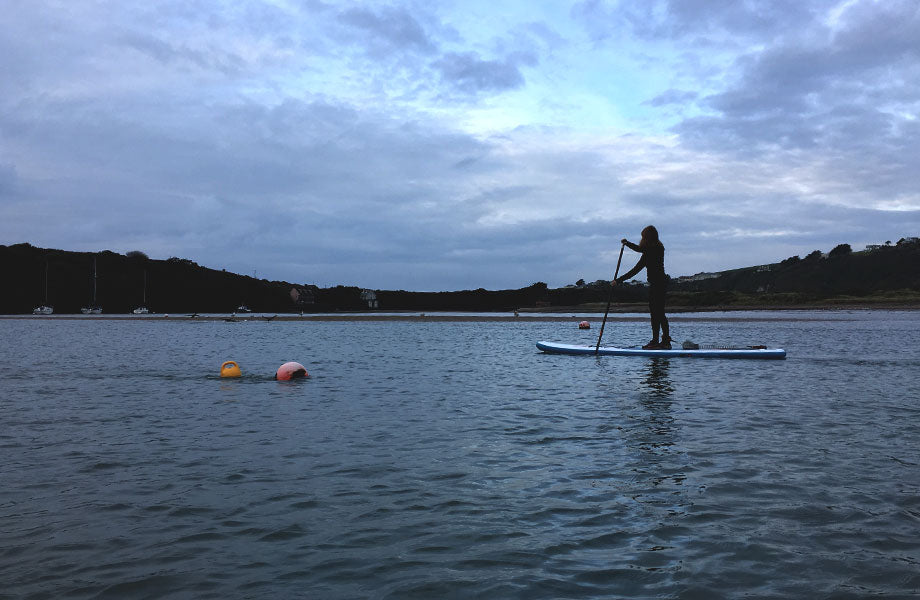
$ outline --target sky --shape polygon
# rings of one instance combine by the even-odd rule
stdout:
[[[847,243],[854,248],[920,234],[920,7],[917,0],[660,0],[337,2],[309,0],[164,0],[155,2],[1,0],[0,45],[0,244],[22,243],[78,251],[143,251],[152,258],[185,257],[208,267],[296,283],[426,291],[520,288],[541,280],[552,287],[613,277],[622,237],[637,242],[643,226],[655,224],[666,247],[666,270],[673,276],[765,264]],[[639,257],[627,249],[621,273]]]

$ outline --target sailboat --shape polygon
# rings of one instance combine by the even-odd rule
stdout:
[[[84,307],[80,309],[83,314],[102,314],[102,309],[98,306],[96,298],[97,287],[96,282],[97,278],[96,267],[96,260],[94,257],[93,284],[94,288],[93,295],[93,299],[92,304],[88,307]]]
[[[147,285],[146,269],[144,272],[143,301],[141,306],[132,310],[133,314],[139,315],[144,314],[149,314],[149,311],[146,307],[146,283]]]
[[[48,305],[48,264],[46,260],[45,279],[45,283],[44,288],[45,292],[44,297],[44,303],[38,307],[32,310],[34,315],[49,315],[53,314],[53,308]]]

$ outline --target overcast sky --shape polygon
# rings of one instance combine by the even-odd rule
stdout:
[[[440,1],[328,2],[309,0],[181,0],[156,2],[4,0],[0,29],[0,241],[81,251],[143,251],[153,258],[183,257],[214,268],[294,282],[409,290],[502,289],[543,281],[552,286],[612,277],[622,236],[637,241],[642,226],[656,224],[667,249],[666,268],[673,276],[774,262],[846,242],[854,248],[920,234],[920,6],[917,0]],[[627,250],[623,271],[638,257]]]

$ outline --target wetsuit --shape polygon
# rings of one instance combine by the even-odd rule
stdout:
[[[665,314],[665,307],[667,278],[664,268],[664,246],[659,242],[644,248],[627,241],[626,245],[631,249],[642,254],[641,258],[633,268],[625,274],[617,278],[617,282],[621,283],[633,277],[644,268],[647,270],[647,277],[649,288],[649,308],[654,339],[658,340],[660,330],[663,335],[663,339],[670,339],[669,332],[669,324]]]

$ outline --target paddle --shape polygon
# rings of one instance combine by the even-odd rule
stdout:
[[[604,330],[612,299],[614,287],[611,282],[607,305],[598,338],[597,344],[595,350],[595,354],[599,354],[599,348]],[[614,281],[617,278],[625,246],[625,243],[622,243],[614,277]]]

